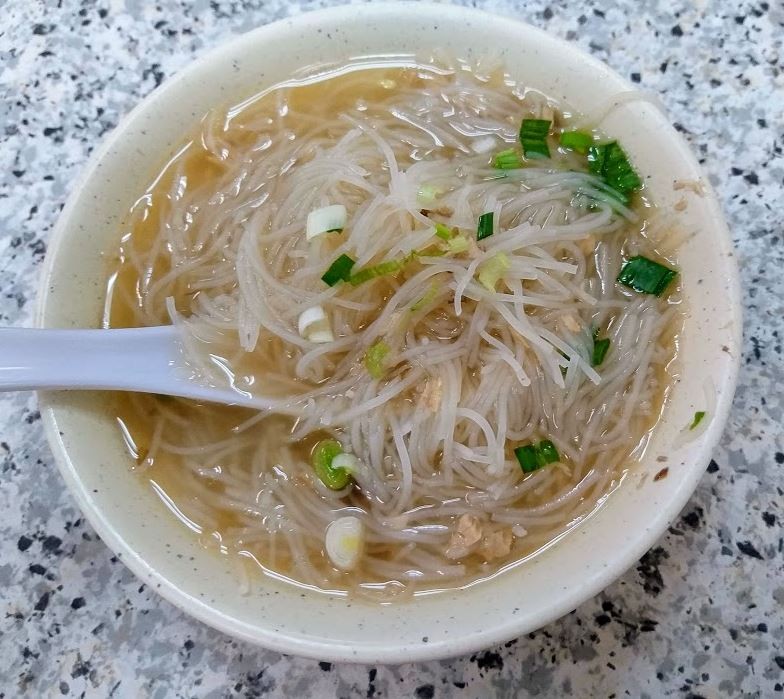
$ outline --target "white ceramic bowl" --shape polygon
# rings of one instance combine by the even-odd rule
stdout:
[[[668,209],[684,195],[689,203],[679,223],[691,236],[679,252],[687,315],[681,342],[682,380],[674,387],[671,403],[640,466],[598,512],[556,544],[525,564],[480,585],[383,607],[302,592],[266,579],[254,595],[240,596],[232,563],[202,549],[129,466],[122,440],[100,394],[50,393],[39,396],[48,437],[63,476],[80,507],[108,546],[148,585],[193,616],[232,635],[279,651],[328,660],[399,663],[467,653],[531,631],[570,611],[622,574],[655,542],[690,497],[721,434],[733,395],[739,356],[741,324],[738,280],[729,235],[716,199],[689,150],[659,110],[641,102],[617,108],[601,125],[630,152],[658,204]],[[396,3],[344,7],[303,15],[260,28],[219,47],[165,83],[125,118],[92,159],[63,212],[48,251],[37,319],[45,327],[95,327],[100,320],[107,269],[106,252],[116,250],[122,217],[184,133],[213,105],[236,100],[289,77],[293,70],[312,64],[343,61],[350,56],[412,53],[440,47],[467,58],[499,50],[514,78],[586,113],[632,87],[602,63],[530,26],[481,12],[451,6]],[[694,442],[674,449],[674,438],[704,404],[704,386],[710,380],[716,388],[716,403],[708,429]],[[705,196],[673,189],[674,180],[702,180]],[[655,482],[652,475],[669,466],[668,477]]]

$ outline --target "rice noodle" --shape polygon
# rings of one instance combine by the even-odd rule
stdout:
[[[495,62],[484,65],[481,80],[459,60],[456,67],[358,70],[312,85],[283,87],[226,112],[215,109],[133,210],[108,323],[132,325],[178,324],[185,334],[189,367],[201,380],[267,397],[269,409],[263,413],[134,395],[126,416],[129,431],[150,463],[145,475],[210,546],[219,545],[248,562],[314,587],[347,590],[395,581],[410,591],[461,584],[548,544],[600,501],[640,451],[659,410],[674,349],[672,335],[678,306],[622,289],[614,283],[624,255],[653,250],[644,233],[652,210],[623,206],[574,153],[513,170],[496,171],[485,148],[491,135],[499,149],[515,147],[520,116],[549,114],[554,106],[543,96],[513,86]],[[347,513],[362,520],[366,535],[361,568],[353,573],[336,572],[323,552],[325,526]],[[313,474],[308,455],[315,441],[332,435],[358,459],[353,485],[332,492]],[[356,269],[413,254],[402,271],[360,284],[325,285],[320,277],[340,254],[351,255]],[[514,446],[544,438],[554,441],[563,463],[523,475],[513,453]],[[307,213],[338,202],[348,210],[345,230],[306,240]],[[298,333],[297,318],[314,305],[328,314],[335,341],[317,345]],[[483,540],[462,550],[458,564],[445,554],[461,516],[475,517]],[[470,240],[465,254],[433,254],[442,243],[432,233],[436,220]],[[492,291],[477,280],[481,266],[503,254],[509,266]],[[389,348],[380,379],[363,366],[367,349],[382,340]],[[612,346],[602,366],[592,367],[593,335],[597,328]],[[499,533],[514,542],[504,561],[494,561],[490,544]],[[476,242],[477,219],[492,210],[495,235]],[[621,96],[592,118],[597,119],[615,104],[640,98],[636,93]],[[434,201],[422,201],[423,188],[434,191]]]

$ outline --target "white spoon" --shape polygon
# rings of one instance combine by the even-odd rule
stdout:
[[[148,328],[99,330],[89,329],[28,329],[0,328],[0,391],[43,390],[113,390],[165,394],[204,401],[260,408],[269,407],[269,399],[257,398],[238,390],[215,387],[199,381],[185,363],[179,331],[174,325]]]

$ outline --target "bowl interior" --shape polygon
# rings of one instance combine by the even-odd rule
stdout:
[[[483,584],[383,608],[309,593],[267,579],[257,581],[250,596],[238,594],[236,564],[204,550],[130,469],[130,461],[102,394],[51,393],[40,396],[48,435],[66,481],[98,533],[136,573],[167,598],[204,621],[231,634],[286,652],[339,661],[400,662],[465,653],[526,632],[566,613],[621,574],[660,535],[691,494],[720,435],[734,389],[740,334],[739,297],[733,253],[719,206],[706,182],[703,195],[673,188],[674,181],[701,179],[699,167],[664,115],[648,102],[636,101],[617,107],[601,125],[631,153],[659,205],[668,209],[683,198],[689,205],[678,215],[681,228],[690,235],[679,253],[687,312],[681,343],[682,378],[673,389],[671,402],[641,464],[597,513],[535,559]],[[529,26],[458,7],[397,4],[332,9],[287,20],[250,32],[211,53],[163,85],[130,114],[93,158],[61,217],[46,264],[39,309],[38,324],[48,327],[95,327],[100,321],[109,256],[117,247],[122,217],[181,138],[211,106],[238,100],[285,79],[301,67],[360,56],[413,54],[440,47],[465,58],[499,53],[513,77],[587,114],[632,88],[603,64]],[[704,389],[712,382],[716,392],[716,406],[707,430],[695,441],[674,449],[673,440],[699,409],[705,408]],[[653,475],[668,466],[668,477],[654,482]]]

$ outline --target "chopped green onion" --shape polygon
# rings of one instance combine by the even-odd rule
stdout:
[[[432,302],[438,294],[439,287],[435,282],[431,282],[427,292],[419,299],[415,303],[411,305],[410,310],[414,312],[418,311]]]
[[[602,339],[595,339],[594,341],[592,357],[592,366],[595,367],[601,365],[609,348],[610,344],[609,338]]]
[[[324,543],[324,549],[332,565],[339,570],[347,572],[354,570],[362,559],[365,536],[365,526],[360,518],[353,516],[342,516],[330,522],[325,530]]]
[[[694,430],[701,422],[707,413],[704,410],[695,412],[693,420],[689,427],[690,430]]]
[[[617,210],[619,205],[625,207],[629,204],[629,197],[628,195],[613,189],[607,189],[606,191],[598,190],[592,190],[588,191],[578,188],[578,193],[583,197],[588,200],[587,209],[592,210],[597,208],[595,202],[601,202],[609,205],[612,209]]]
[[[330,266],[321,278],[324,282],[330,286],[334,286],[340,281],[345,281],[349,280],[352,267],[354,266],[355,262],[352,258],[345,254],[341,254]]]
[[[492,163],[494,168],[505,170],[508,169],[518,169],[522,167],[523,163],[516,149],[512,148],[498,152],[494,157]]]
[[[306,237],[308,241],[325,233],[336,232],[341,232],[345,226],[347,221],[347,212],[344,205],[338,204],[324,207],[313,211],[308,215],[306,223]]]
[[[311,342],[321,343],[332,342],[334,338],[329,317],[322,306],[316,305],[305,310],[301,313],[298,319],[298,331],[301,336]]]
[[[313,450],[311,457],[314,470],[319,479],[331,490],[340,490],[346,487],[351,480],[351,476],[345,469],[339,468],[333,468],[332,463],[334,458],[343,452],[340,443],[333,439],[326,439],[317,443]]]
[[[486,212],[479,217],[477,231],[477,240],[481,240],[490,236],[493,235],[493,212]]]
[[[333,470],[340,469],[345,470],[350,475],[356,474],[359,470],[360,463],[358,458],[354,455],[349,453],[342,452],[333,457],[331,465]]]
[[[405,263],[403,260],[390,260],[373,266],[367,267],[352,275],[349,280],[352,285],[356,286],[372,279],[375,278],[400,271]]]
[[[641,187],[642,183],[639,177],[632,167],[624,150],[615,140],[609,143],[592,145],[588,150],[587,157],[590,171],[600,175],[608,185],[623,195],[627,196]]]
[[[443,240],[449,240],[455,235],[453,230],[446,225],[437,221],[435,224],[435,235]]]
[[[652,294],[658,297],[663,293],[666,288],[676,276],[678,272],[658,263],[643,256],[634,256],[624,264],[617,278],[618,282],[639,292]]]
[[[348,281],[354,286],[358,285],[375,278],[396,273],[403,269],[418,253],[412,252],[402,258],[390,260],[372,266],[366,267],[351,275]]]
[[[559,141],[561,146],[567,149],[572,150],[584,155],[587,154],[589,149],[592,145],[594,140],[592,135],[587,132],[577,130],[575,131],[567,131],[561,133]]]
[[[590,146],[587,155],[587,159],[589,170],[595,174],[602,175],[606,153],[606,144],[599,144]]]
[[[537,462],[541,467],[550,463],[555,463],[560,461],[560,456],[555,446],[550,440],[541,440],[536,448],[537,452]]]
[[[375,379],[380,379],[384,373],[384,362],[390,351],[390,346],[383,341],[378,341],[368,348],[365,355],[364,362],[369,374]]]
[[[418,203],[422,205],[428,205],[434,203],[435,201],[442,192],[441,188],[429,185],[423,185],[418,189],[417,196]]]
[[[510,259],[505,253],[501,252],[495,255],[480,266],[477,280],[489,291],[494,292],[498,281],[510,268]]]
[[[531,159],[546,158],[550,158],[550,152],[547,143],[547,137],[549,133],[552,122],[550,120],[538,119],[523,119],[521,125],[519,135],[525,157]]]
[[[447,252],[454,254],[458,254],[467,251],[469,246],[468,238],[462,235],[458,235],[447,241],[446,240]]]
[[[519,447],[514,450],[515,455],[522,469],[526,474],[537,470],[551,463],[560,462],[560,456],[554,444],[549,440],[543,440],[535,445],[526,445]]]
[[[536,462],[536,448],[532,445],[526,445],[514,449],[515,455],[522,469],[526,473],[533,472],[538,468]]]

